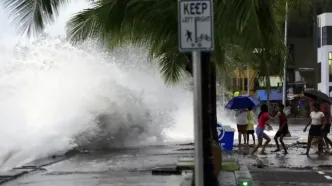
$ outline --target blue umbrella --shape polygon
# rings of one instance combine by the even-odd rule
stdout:
[[[260,102],[257,98],[250,96],[238,96],[233,98],[227,103],[228,104],[224,107],[233,110],[247,109],[252,108],[258,105]]]

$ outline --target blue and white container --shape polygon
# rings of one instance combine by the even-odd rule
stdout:
[[[234,142],[234,137],[235,129],[228,125],[223,125],[219,123],[217,123],[218,138],[219,142],[219,146],[224,150],[229,151],[233,150]]]

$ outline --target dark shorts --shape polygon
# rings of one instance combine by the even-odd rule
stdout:
[[[312,136],[319,137],[323,134],[321,132],[323,131],[321,129],[322,125],[311,125],[310,129],[309,130],[309,135]]]
[[[278,137],[285,136],[289,133],[288,129],[286,130],[279,131],[279,129],[275,135],[275,137]]]
[[[238,123],[237,128],[239,133],[247,133],[247,128],[248,124],[243,125],[239,125]]]
[[[331,123],[327,123],[329,124],[326,124],[324,129],[321,131],[325,133],[330,133]]]
[[[253,130],[247,130],[247,134],[254,134],[256,132]]]

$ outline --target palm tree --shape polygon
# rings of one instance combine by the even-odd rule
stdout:
[[[91,8],[83,10],[73,17],[68,23],[68,34],[70,39],[75,42],[85,40],[89,38],[94,38],[98,39],[108,46],[113,47],[128,43],[138,44],[148,47],[150,52],[151,57],[158,58],[161,71],[165,78],[165,82],[176,82],[180,77],[189,63],[187,55],[178,52],[177,41],[177,3],[173,0],[148,0],[144,1],[140,0],[98,0],[93,3]],[[240,46],[242,53],[250,53],[255,48],[269,48],[277,50],[280,54],[285,53],[280,30],[276,19],[278,15],[282,15],[280,1],[249,0],[240,0],[225,2],[221,0],[214,0],[215,12],[215,51],[213,55],[213,60],[219,69],[224,69],[226,61],[224,59],[225,50],[229,44]],[[12,12],[16,22],[20,24],[21,32],[31,34],[42,31],[47,23],[53,21],[58,12],[58,8],[71,0],[4,0],[4,5],[9,8]]]
[[[68,23],[68,38],[75,43],[89,39],[96,39],[108,47],[115,47],[130,43],[141,46],[148,47],[150,58],[157,58],[161,73],[165,78],[165,83],[172,83],[177,82],[186,71],[191,63],[190,55],[178,52],[177,1],[173,0],[97,0],[92,3],[91,8],[85,9],[74,16]],[[214,0],[215,38],[215,49],[211,58],[218,72],[227,71],[227,54],[234,52],[244,57],[239,61],[247,63],[246,58],[252,58],[252,51],[256,48],[262,48],[267,51],[262,59],[268,59],[273,55],[277,54],[283,56],[287,52],[283,42],[282,32],[279,25],[278,19],[284,15],[283,10],[285,0],[234,0],[230,1]],[[42,31],[47,23],[53,21],[58,12],[60,5],[66,4],[70,0],[3,0],[6,7],[10,9],[14,17],[16,22],[20,24],[22,33],[32,34],[37,33]],[[297,3],[304,1],[298,0],[288,0],[291,2]],[[266,64],[265,60],[259,60],[254,63],[262,63]],[[212,69],[210,74],[213,78],[215,70]],[[216,136],[215,126],[211,126],[214,130],[214,136]],[[232,51],[232,48],[237,48],[237,52]],[[212,113],[214,119],[215,121],[216,114]],[[279,67],[282,68],[282,62]]]

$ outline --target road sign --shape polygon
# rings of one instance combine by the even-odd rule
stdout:
[[[213,0],[178,0],[178,16],[179,16],[178,20],[179,26],[178,24],[179,30],[179,50],[183,52],[194,51],[192,50],[203,51],[213,51],[214,44],[213,33]]]

